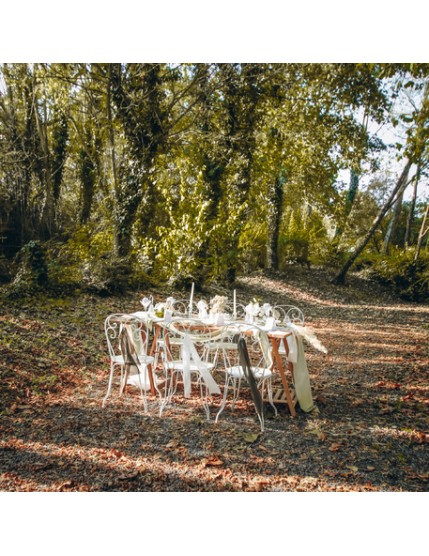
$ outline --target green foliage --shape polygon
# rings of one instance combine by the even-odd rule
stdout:
[[[329,249],[330,242],[328,238],[327,231],[320,214],[315,210],[308,206],[301,207],[287,207],[284,213],[284,220],[279,245],[280,258],[283,264],[290,262],[296,262],[308,265],[311,263],[319,264],[323,257],[321,251],[324,247]]]
[[[372,265],[367,268],[366,274],[371,277],[378,280],[383,283],[393,286],[400,296],[406,300],[417,301],[429,301],[429,252],[426,250],[421,252],[417,261],[414,261],[415,249],[409,249],[405,251],[397,249],[391,253],[389,257],[375,257]]]
[[[173,188],[166,183],[161,193],[162,218],[160,218],[156,231],[158,238],[156,242],[150,240],[142,235],[136,238],[135,251],[141,265],[147,263],[154,257],[153,272],[159,279],[177,284],[197,274],[199,268],[202,263],[201,252],[202,247],[211,233],[215,233],[215,228],[210,229],[207,220],[207,212],[209,203],[206,199],[203,174],[194,168],[190,168],[190,160],[182,160],[177,164],[177,181]]]
[[[286,261],[290,261],[308,264],[309,260],[310,230],[307,221],[303,218],[302,209],[294,210],[289,206],[285,215],[284,233],[281,237],[279,248],[281,255],[281,260]]]
[[[320,265],[328,268],[335,269],[342,267],[346,260],[348,255],[347,251],[340,247],[338,241],[325,238],[312,245],[311,263],[315,265]]]
[[[52,242],[49,251],[49,271],[52,284],[60,287],[70,285],[81,285],[88,287],[96,283],[104,262],[111,256],[112,250],[112,240],[111,233],[105,230],[97,231],[94,225],[87,224],[77,229],[65,243],[58,243]]]
[[[94,224],[87,224],[78,229],[69,239],[66,243],[51,243],[48,251],[49,257],[49,271],[51,287],[57,289],[82,289],[101,295],[107,295],[121,293],[130,288],[140,288],[154,283],[138,264],[132,264],[132,260],[115,256],[112,247],[113,238],[110,230],[98,230]]]
[[[353,168],[359,174],[368,162],[373,168],[383,144],[369,134],[358,113],[362,107],[366,116],[380,123],[387,117],[394,94],[384,87],[383,76],[402,75],[408,92],[416,76],[425,76],[423,65],[382,67],[378,64],[127,64],[0,64],[0,200],[1,253],[12,256],[5,246],[16,244],[13,254],[31,239],[43,241],[46,262],[28,259],[25,272],[22,264],[14,287],[40,287],[48,281],[51,288],[78,287],[109,294],[156,280],[178,284],[233,280],[236,273],[285,265],[290,261],[338,266],[368,228],[371,217],[379,208],[375,189],[360,193],[355,182],[348,199],[336,182],[340,169]],[[397,119],[406,126],[421,129],[404,141],[424,158],[426,151],[427,102],[423,111]],[[341,237],[333,242],[328,218]]]
[[[262,269],[265,267],[266,259],[266,242],[267,240],[266,227],[263,222],[258,222],[254,220],[253,221],[246,223],[240,238],[239,247],[239,271],[244,274],[253,272],[253,271]]]
[[[32,292],[48,285],[48,270],[46,258],[46,253],[43,245],[38,241],[30,241],[17,253],[16,261],[18,268],[12,284],[12,289],[16,295],[26,291]]]

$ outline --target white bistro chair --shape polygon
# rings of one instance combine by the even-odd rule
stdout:
[[[171,403],[173,397],[177,391],[178,383],[183,383],[184,397],[190,397],[193,384],[197,386],[203,404],[207,419],[210,419],[210,410],[208,401],[209,395],[221,394],[220,389],[212,374],[216,365],[221,359],[218,352],[222,351],[223,345],[233,334],[224,327],[214,327],[197,319],[187,318],[173,318],[171,322],[162,324],[162,340],[160,344],[160,353],[165,375],[165,388],[160,410],[160,416],[167,405]]]
[[[240,391],[243,384],[250,386],[252,396],[261,426],[261,431],[264,431],[264,413],[262,401],[266,390],[268,400],[277,416],[277,409],[274,404],[272,390],[273,360],[271,346],[267,333],[256,325],[248,324],[236,324],[235,338],[239,338],[237,342],[238,348],[235,353],[231,352],[230,363],[225,369],[225,382],[222,402],[215,420],[217,422],[227,403],[229,390],[232,389],[232,400],[231,409],[234,409],[235,403],[239,397]]]
[[[110,372],[107,392],[102,403],[103,408],[111,392],[114,376],[116,370],[120,371],[119,396],[123,393],[127,385],[138,387],[143,400],[145,411],[147,411],[147,404],[146,393],[153,385],[156,390],[156,381],[153,371],[156,366],[155,358],[148,355],[149,332],[144,321],[136,316],[123,313],[117,313],[108,316],[105,321],[105,333],[110,359]]]
[[[302,310],[295,306],[291,305],[275,305],[272,310],[276,323],[281,326],[286,326],[289,324],[295,324],[301,326],[305,326],[305,319]],[[284,355],[286,354],[286,350],[283,342],[281,342],[279,348],[279,354]]]

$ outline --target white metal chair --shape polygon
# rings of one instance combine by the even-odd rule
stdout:
[[[262,408],[262,401],[266,388],[268,400],[277,416],[277,409],[274,405],[272,391],[273,361],[270,342],[266,332],[255,325],[244,324],[238,326],[236,332],[239,336],[238,347],[233,364],[225,367],[225,382],[222,402],[215,420],[217,422],[227,403],[228,391],[232,386],[232,400],[231,409],[234,409],[235,403],[239,397],[241,385],[246,382],[251,388],[252,397],[256,407],[262,430],[264,430],[264,422],[263,409],[257,407],[259,404]],[[242,353],[241,347],[245,348],[245,354]],[[256,388],[260,392],[260,396],[257,395]]]
[[[152,372],[156,364],[155,358],[148,355],[149,332],[144,321],[133,315],[117,313],[108,316],[105,321],[105,332],[110,360],[110,373],[107,392],[102,403],[103,408],[111,392],[115,370],[120,370],[119,396],[123,393],[127,385],[139,387],[146,412],[147,406],[146,392],[157,385]]]
[[[305,326],[305,319],[302,310],[295,306],[291,305],[275,305],[273,308],[273,316],[278,324],[283,325],[292,324],[296,324],[300,326]],[[283,355],[287,353],[283,342],[281,342],[279,349],[279,354]]]
[[[171,317],[175,319],[182,318],[196,318],[195,313],[199,312],[198,311],[195,303],[192,303],[192,311],[190,304],[189,300],[175,300],[172,304],[172,313]],[[165,346],[164,335],[159,336],[157,341],[158,347],[157,351],[164,348],[165,352]],[[170,342],[171,344],[180,345],[182,342],[182,338],[175,335],[171,335]],[[190,317],[190,311],[192,312]]]
[[[189,398],[193,382],[197,385],[207,418],[210,419],[210,411],[208,403],[208,394],[220,394],[220,388],[213,377],[212,373],[219,358],[218,353],[214,352],[214,345],[219,342],[218,350],[222,349],[221,345],[231,333],[225,327],[219,328],[211,326],[197,319],[183,318],[173,318],[172,322],[163,325],[163,337],[160,347],[161,357],[165,375],[165,389],[160,411],[160,416],[172,399],[177,390],[177,382],[183,382],[184,396]],[[209,355],[214,353],[215,361],[210,360]],[[212,349],[208,349],[209,344]]]
[[[274,305],[273,308],[273,316],[279,324],[285,324],[290,323],[297,324],[303,326],[305,325],[305,319],[302,310],[295,306],[291,305]]]

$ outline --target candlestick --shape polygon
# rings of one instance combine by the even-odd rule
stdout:
[[[233,295],[233,317],[236,318],[236,291],[234,288]]]
[[[192,308],[194,292],[194,283],[192,283],[191,293],[190,297],[189,310],[189,316],[193,315],[192,314]]]

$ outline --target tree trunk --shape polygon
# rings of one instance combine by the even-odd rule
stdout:
[[[115,242],[117,254],[126,259],[131,255],[133,226],[139,213],[139,222],[145,235],[150,235],[149,227],[156,204],[156,190],[152,174],[156,155],[165,143],[167,138],[162,125],[166,116],[161,108],[162,92],[162,84],[159,64],[129,64],[128,73],[124,73],[121,64],[111,64],[108,73],[111,96],[116,106],[118,118],[122,124],[127,143],[128,151],[127,158],[118,170],[118,186],[116,190],[116,206]]]
[[[37,63],[34,68],[30,86],[29,87],[29,100],[30,117],[34,118],[35,124],[38,136],[37,141],[38,148],[34,153],[39,169],[39,178],[45,193],[45,197],[40,220],[40,234],[43,239],[49,239],[55,231],[56,209],[54,194],[52,166],[51,161],[51,154],[49,146],[47,129],[48,125],[47,119],[46,98],[43,102],[44,106],[44,111],[43,122],[39,113],[36,85],[36,79]]]
[[[80,223],[84,224],[89,220],[91,213],[95,189],[95,174],[96,170],[93,162],[92,153],[93,148],[91,134],[88,128],[86,129],[82,146],[79,155],[81,190],[81,204]]]
[[[423,241],[424,237],[429,231],[429,226],[425,229],[427,218],[428,220],[429,210],[429,203],[426,207],[426,210],[423,219],[418,238],[414,260],[416,262],[419,256]]]
[[[416,175],[413,185],[413,193],[411,201],[410,206],[409,212],[407,220],[404,242],[405,247],[409,247],[411,242],[412,224],[413,226],[415,209],[417,198],[417,189],[420,176],[420,164],[419,164]]]
[[[119,184],[117,167],[116,156],[115,138],[114,133],[112,111],[112,100],[111,96],[112,80],[112,64],[108,64],[107,96],[107,109],[108,131],[109,142],[113,181],[113,194],[115,201],[114,207],[115,215],[114,221],[118,222],[118,205],[117,200],[119,196]],[[118,232],[118,225],[115,226],[114,243],[114,254],[119,257],[120,249],[120,240]]]
[[[406,186],[408,174],[412,164],[411,160],[409,158],[399,178],[386,203],[382,206],[373,222],[372,226],[366,235],[356,244],[353,252],[349,258],[334,279],[332,283],[339,284],[343,284],[345,281],[346,274],[357,258],[362,252],[370,240],[384,217],[395,201],[397,195],[402,193]]]
[[[268,226],[266,253],[267,257],[266,265],[268,270],[279,271],[278,245],[283,203],[283,192],[284,178],[281,176],[277,176],[274,183],[271,187],[269,203]]]
[[[399,219],[402,210],[403,196],[404,190],[398,197],[395,203],[393,213],[384,239],[383,248],[383,254],[388,255],[389,253],[389,248],[395,234]]]
[[[255,135],[255,127],[259,116],[256,109],[259,99],[258,81],[260,77],[261,69],[259,64],[243,64],[239,73],[231,64],[219,64],[219,68],[223,74],[224,84],[223,92],[226,110],[228,114],[226,130],[226,142],[229,148],[229,156],[235,172],[234,185],[230,190],[230,194],[234,197],[233,205],[241,211],[245,209],[251,184],[251,173],[256,142]],[[225,250],[228,254],[225,260],[227,267],[225,278],[228,283],[234,282],[236,275],[240,236],[245,223],[245,218],[241,218],[240,224],[237,222],[233,231],[226,241]]]

